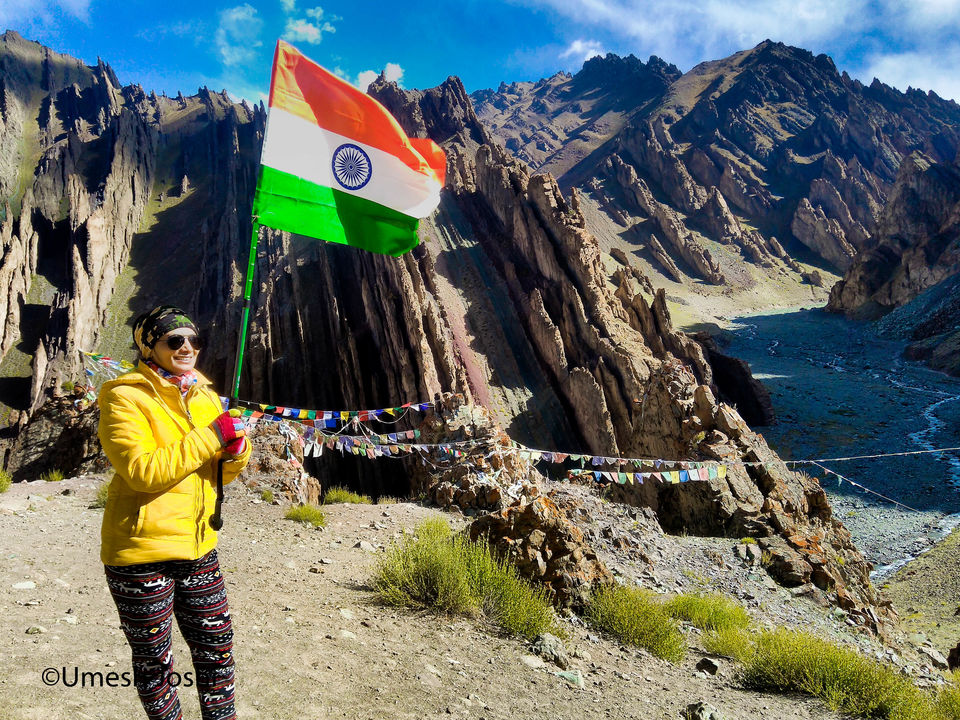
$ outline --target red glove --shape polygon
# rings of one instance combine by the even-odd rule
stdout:
[[[224,450],[229,454],[237,456],[243,453],[246,445],[246,441],[245,437],[242,437],[229,442],[225,445]]]
[[[234,408],[223,413],[214,420],[209,426],[215,431],[221,443],[227,450],[233,454],[237,454],[230,449],[239,447],[242,450],[245,433],[244,424],[241,418],[241,411]]]

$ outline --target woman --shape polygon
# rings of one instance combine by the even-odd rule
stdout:
[[[216,552],[217,533],[210,523],[216,502],[216,466],[223,457],[223,482],[233,481],[245,465],[251,452],[237,411],[223,412],[219,397],[209,388],[210,382],[194,369],[201,343],[196,326],[180,309],[164,305],[136,318],[133,334],[141,358],[135,370],[104,384],[98,399],[101,413],[99,435],[104,451],[115,469],[103,517],[101,557],[123,629],[133,653],[134,683],[150,720],[176,720],[182,717],[176,686],[190,679],[172,673],[171,627],[173,614],[191,651],[204,720],[235,719],[232,629],[225,590]]]

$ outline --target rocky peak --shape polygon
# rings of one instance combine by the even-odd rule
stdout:
[[[429,137],[441,145],[455,144],[473,149],[489,141],[489,136],[476,114],[472,103],[460,79],[454,76],[449,77],[440,86],[424,91],[402,91],[395,82],[387,82],[382,76],[368,86],[368,93],[391,111],[410,136]]]

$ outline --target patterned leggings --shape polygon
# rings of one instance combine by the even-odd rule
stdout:
[[[108,585],[118,610],[122,628],[131,647],[134,682],[149,720],[180,720],[182,715],[176,685],[191,685],[189,676],[174,674],[171,636],[172,614],[176,617],[179,628],[191,651],[203,720],[232,720],[237,717],[234,708],[234,686],[233,633],[224,584],[215,549],[197,560],[160,562],[125,566],[104,566]]]

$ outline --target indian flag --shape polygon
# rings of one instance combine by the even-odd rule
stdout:
[[[418,219],[428,216],[437,206],[445,175],[445,153],[430,139],[408,138],[396,120],[380,103],[302,55],[297,49],[282,40],[277,43],[273,67],[267,124],[253,214],[262,225],[396,257],[416,246]]]

